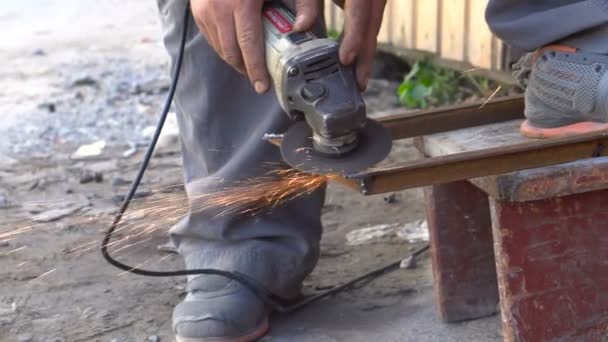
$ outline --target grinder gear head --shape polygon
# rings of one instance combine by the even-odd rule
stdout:
[[[292,26],[295,19],[292,13],[278,1],[267,1],[263,11],[266,45],[266,55],[268,67],[280,105],[290,118],[297,121],[304,120],[310,128],[307,132],[290,133],[293,140],[295,135],[303,141],[291,141],[290,148],[310,146],[314,151],[314,156],[305,157],[314,160],[305,171],[314,171],[315,156],[319,156],[318,169],[328,169],[327,164],[341,164],[336,161],[350,154],[349,159],[358,160],[357,164],[365,168],[382,160],[391,149],[382,148],[379,160],[377,155],[372,158],[364,153],[357,155],[361,142],[361,132],[370,125],[366,116],[366,107],[358,87],[353,66],[345,66],[339,62],[339,43],[330,39],[318,38],[311,32],[293,32]],[[380,145],[385,146],[390,137],[386,131],[374,124],[373,137],[365,138],[365,144],[375,144],[377,139],[381,140]],[[298,158],[285,158],[290,165],[302,169],[302,164]],[[302,125],[294,125],[292,129],[303,130],[308,129]],[[285,151],[286,145],[282,147],[284,157],[294,151]],[[341,167],[337,167],[337,172],[346,171]]]

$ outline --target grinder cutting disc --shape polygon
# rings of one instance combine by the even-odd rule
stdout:
[[[297,122],[284,134],[281,146],[281,153],[284,160],[291,166],[299,170],[316,174],[338,173],[347,174],[358,172],[376,164],[383,160],[391,152],[392,142],[390,134],[381,124],[368,118],[365,126],[358,132],[359,138],[358,145],[354,150],[338,156],[324,154],[315,150],[313,146],[312,130],[308,124],[304,121]]]

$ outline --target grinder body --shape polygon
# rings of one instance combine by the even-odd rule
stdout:
[[[321,174],[334,173],[348,174],[362,170],[383,160],[391,150],[392,142],[390,135],[384,127],[366,116],[366,106],[356,80],[354,67],[341,64],[339,60],[339,43],[333,40],[318,37],[312,32],[293,32],[293,25],[295,18],[291,11],[278,0],[264,2],[263,17],[267,66],[281,107],[295,123],[284,133],[281,148],[282,157],[291,166],[302,171]]]
[[[339,156],[354,149],[358,144],[357,132],[366,124],[366,108],[357,84],[353,67],[342,65],[339,61],[339,44],[331,39],[320,38],[311,32],[293,32],[294,15],[279,1],[267,1],[263,11],[265,34],[267,64],[279,102],[283,110],[294,120],[304,119],[312,129],[313,134],[314,148],[320,153]]]

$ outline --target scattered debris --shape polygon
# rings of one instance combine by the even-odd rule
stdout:
[[[122,155],[123,158],[129,158],[136,154],[137,152],[137,147],[136,145],[132,145],[131,147],[123,152]]]
[[[96,172],[105,173],[117,170],[119,168],[118,163],[116,159],[110,159],[112,160],[101,161],[93,163],[86,163],[85,169],[92,172]]]
[[[33,336],[30,334],[21,334],[17,336],[17,341],[20,342],[31,342],[33,340]]]
[[[38,105],[38,108],[47,110],[47,111],[51,113],[55,113],[56,111],[56,104],[52,102],[45,102]]]
[[[399,223],[389,224],[383,224],[364,228],[352,231],[346,234],[347,244],[353,246],[364,244],[390,241],[396,238],[407,241],[411,243],[423,241],[429,241],[428,226],[426,220],[419,220],[403,225]]]
[[[54,209],[42,212],[32,217],[32,220],[39,223],[43,223],[56,221],[68,216],[76,212],[82,208],[80,207],[70,207],[72,208],[58,209]]]
[[[112,186],[119,186],[130,185],[131,183],[131,181],[126,180],[120,177],[117,177],[112,180]]]
[[[177,254],[178,252],[176,247],[171,239],[170,239],[165,243],[157,246],[157,250],[160,252],[171,254]]]
[[[119,210],[115,207],[98,208],[94,207],[96,208],[88,208],[85,210],[83,210],[83,214],[86,214],[87,216],[96,217],[107,216],[116,214]]]
[[[94,143],[80,146],[71,156],[72,159],[83,159],[97,156],[101,155],[106,145],[106,143],[103,139]]]
[[[383,224],[375,226],[354,230],[346,234],[347,244],[352,246],[370,243],[390,240],[396,236],[396,230],[401,224],[398,223],[394,224]]]
[[[12,314],[16,312],[17,308],[17,306],[16,302],[13,302],[10,306],[6,306],[4,305],[0,306],[0,316]]]
[[[401,262],[400,267],[402,269],[407,269],[407,270],[411,269],[415,269],[417,266],[417,261],[415,256],[412,255],[408,257]]]
[[[155,152],[172,147],[177,146],[179,139],[179,130],[176,113],[172,112],[168,114],[168,115],[162,130],[156,146]],[[145,137],[149,140],[151,140],[154,134],[156,129],[156,125],[152,125],[143,129],[142,134]]]
[[[394,193],[390,193],[392,194],[387,195],[384,197],[384,201],[389,204],[392,204],[397,202],[397,195]]]
[[[170,82],[168,78],[150,77],[148,79],[142,80],[135,84],[133,91],[134,94],[145,94],[152,95],[163,94],[168,91],[170,86]]]
[[[79,179],[80,184],[85,184],[93,182],[98,183],[104,182],[103,181],[103,173],[99,172],[95,172],[85,171],[80,177],[80,181]]]
[[[0,209],[5,209],[9,207],[10,205],[6,194],[0,193]]]
[[[411,243],[418,242],[429,242],[429,236],[428,225],[426,220],[418,220],[413,222],[409,223],[398,229],[397,229],[396,233],[398,237]]]
[[[155,335],[150,335],[152,336],[148,336],[146,340],[148,342],[160,342],[160,337],[159,337]]]
[[[80,77],[79,77],[72,81],[71,83],[71,87],[90,86],[94,86],[98,85],[98,81],[96,79],[89,75],[85,75]]]
[[[35,49],[32,53],[33,56],[45,56],[48,54],[42,49]]]

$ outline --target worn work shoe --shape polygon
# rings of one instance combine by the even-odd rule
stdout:
[[[270,311],[264,303],[251,291],[239,283],[220,276],[203,275],[195,278],[188,283],[188,293],[184,301],[176,306],[173,315],[173,328],[176,335],[177,342],[244,342],[255,341],[266,334],[269,327],[268,318]]]
[[[550,138],[570,136],[590,132],[608,130],[608,56],[583,52],[571,47],[561,46],[549,46],[527,56],[515,66],[515,75],[526,88],[525,99],[525,115],[527,119],[521,126],[521,133],[525,136],[533,138]]]

